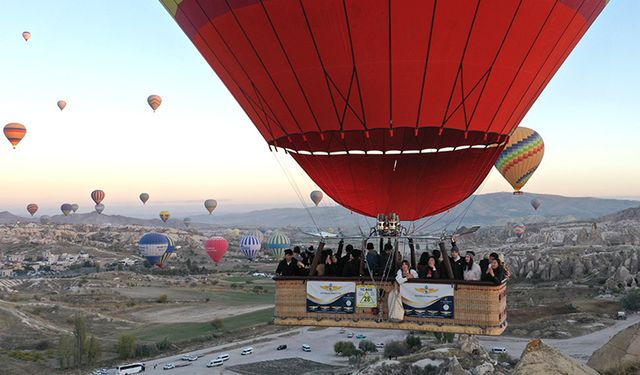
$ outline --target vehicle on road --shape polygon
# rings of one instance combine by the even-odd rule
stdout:
[[[103,369],[98,369],[93,371],[92,374],[93,375],[106,375],[108,374],[108,370],[105,368],[101,368]]]
[[[624,311],[618,311],[616,314],[615,319],[618,320],[625,320],[627,319],[626,312]]]
[[[311,347],[309,345],[305,344],[303,344],[302,347],[302,351],[307,352],[311,352]]]
[[[507,353],[507,349],[504,347],[492,347],[491,349],[491,353],[499,354],[502,353]]]
[[[196,361],[198,358],[198,356],[194,355],[187,354],[187,355],[182,356],[181,359],[183,361]]]
[[[220,360],[226,361],[230,359],[230,355],[227,353],[223,354],[218,355],[217,359],[222,359]]]
[[[367,336],[363,334],[360,334],[356,335],[356,338],[359,339],[365,339],[366,337]]]
[[[381,342],[379,343],[377,343],[376,346],[377,349],[384,349],[385,345],[385,343]]]
[[[168,363],[163,366],[163,370],[170,370],[175,368],[176,366],[172,363]]]
[[[278,349],[278,351],[287,349],[287,345],[283,344],[281,345],[279,345],[276,349],[277,351]]]
[[[351,332],[346,336],[349,338],[353,338],[354,337],[354,333],[352,332]]]
[[[344,334],[346,331],[347,330],[343,328],[341,329],[340,329],[339,333],[342,334]]]
[[[248,347],[244,349],[243,349],[241,353],[241,355],[249,355],[253,354],[253,349],[252,347]]]
[[[131,364],[123,365],[116,368],[116,374],[119,375],[124,375],[135,374],[140,373],[145,371],[145,365],[142,363],[133,363]]]
[[[212,360],[207,364],[207,367],[215,367],[222,366],[224,363],[223,359],[217,358]]]

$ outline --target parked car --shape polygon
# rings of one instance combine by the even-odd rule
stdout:
[[[253,354],[253,349],[252,347],[248,347],[244,349],[243,349],[241,353],[241,355],[249,355]]]
[[[377,349],[384,349],[385,345],[385,343],[381,342],[379,343],[377,343],[376,346]]]
[[[176,366],[172,363],[168,363],[163,366],[163,370],[168,370],[176,368],[174,367]]]
[[[218,355],[217,359],[222,359],[220,360],[226,361],[230,359],[230,355],[226,353],[224,354]]]
[[[618,311],[615,316],[615,319],[618,320],[625,320],[627,319],[626,312],[624,311]]]
[[[491,353],[499,354],[502,353],[507,353],[507,349],[504,347],[492,347],[491,349]]]
[[[307,352],[311,352],[311,347],[309,345],[305,344],[303,344],[302,347],[302,351]]]
[[[194,355],[188,354],[184,355],[181,358],[182,361],[196,361],[198,358],[199,357]]]
[[[354,337],[354,333],[352,332],[351,332],[346,336],[349,338],[353,338]]]
[[[278,349],[278,351],[287,349],[287,345],[283,344],[281,345],[279,345],[276,349],[277,351]]]
[[[343,328],[341,329],[340,329],[339,333],[342,334],[343,334],[347,331]]]
[[[222,359],[218,358],[211,360],[207,365],[207,367],[215,367],[222,366],[224,362]]]
[[[366,337],[367,336],[363,334],[360,334],[356,335],[356,338],[359,339],[365,339]]]

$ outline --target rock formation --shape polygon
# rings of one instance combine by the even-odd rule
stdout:
[[[553,374],[580,375],[598,375],[598,372],[586,366],[563,354],[556,349],[546,345],[540,339],[536,339],[529,342],[522,355],[518,364],[514,370],[513,375],[530,375]]]
[[[597,370],[602,371],[612,367],[615,367],[627,362],[640,362],[640,323],[637,323],[616,334],[611,340],[595,352],[588,361],[588,365]]]

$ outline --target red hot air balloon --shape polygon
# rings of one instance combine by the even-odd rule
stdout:
[[[26,134],[27,130],[25,126],[19,123],[10,123],[5,126],[3,131],[5,136],[9,141],[12,145],[14,150],[18,144],[23,139]]]
[[[27,210],[32,217],[36,212],[37,212],[39,208],[37,204],[33,203],[27,205]]]
[[[217,236],[213,237],[205,242],[205,249],[210,258],[216,263],[220,261],[227,251],[228,249],[228,241],[222,237]]]
[[[105,197],[105,195],[104,191],[100,190],[94,190],[91,194],[91,198],[95,203],[96,205],[101,203]]]
[[[160,0],[241,105],[270,146],[285,148],[320,188],[335,201],[353,211],[370,216],[395,212],[404,220],[412,220],[447,210],[470,196],[484,180],[512,132],[606,4],[607,0],[399,1],[377,0],[291,0],[269,1]],[[374,172],[376,183],[370,183]]]

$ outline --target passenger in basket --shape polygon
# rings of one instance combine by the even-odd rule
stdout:
[[[491,259],[490,267],[488,268],[486,272],[482,277],[482,281],[487,281],[491,282],[496,285],[500,285],[505,278],[505,274],[504,269],[500,263],[499,260],[494,258],[495,259]]]
[[[426,278],[425,276],[427,271],[428,265],[428,261],[430,257],[430,255],[428,251],[426,251],[421,254],[417,267],[417,271],[420,279],[421,278]]]
[[[367,243],[366,247],[367,251],[366,258],[365,258],[368,265],[367,272],[369,272],[371,276],[376,276],[378,275],[377,271],[379,266],[379,260],[380,256],[376,251],[374,247],[373,243]]]
[[[472,251],[467,251],[466,254],[465,259],[464,280],[471,281],[477,281],[481,279],[482,274],[479,264],[475,263],[473,258],[476,254]]]
[[[465,264],[464,259],[461,258],[459,250],[456,243],[452,241],[452,245],[450,261],[452,269],[453,274],[453,278],[457,280],[464,280],[464,274]]]
[[[438,269],[437,270],[436,259],[432,256],[428,258],[426,271],[424,277],[420,277],[422,278],[429,279],[433,278],[434,279],[438,279],[440,276]]]
[[[350,253],[350,258],[348,262],[344,265],[342,276],[347,277],[356,277],[360,276],[361,251],[357,249],[352,249]]]
[[[330,249],[326,249],[328,250],[323,251],[324,271],[324,276],[338,276],[337,269],[338,265],[335,256],[333,256],[333,251]]]
[[[381,253],[380,260],[378,270],[383,279],[387,279],[391,277],[396,273],[398,264],[394,258],[394,251],[393,246],[390,242],[384,245],[384,251],[382,255]]]
[[[300,275],[302,269],[304,269],[304,265],[300,262],[293,259],[293,252],[290,248],[285,251],[285,256],[283,260],[279,263],[276,270],[276,274],[282,276],[296,276]]]
[[[410,264],[407,260],[403,260],[401,264],[401,268],[397,271],[396,277],[395,279],[398,284],[403,284],[408,281],[415,278],[418,278],[418,273],[414,270],[410,268]]]

